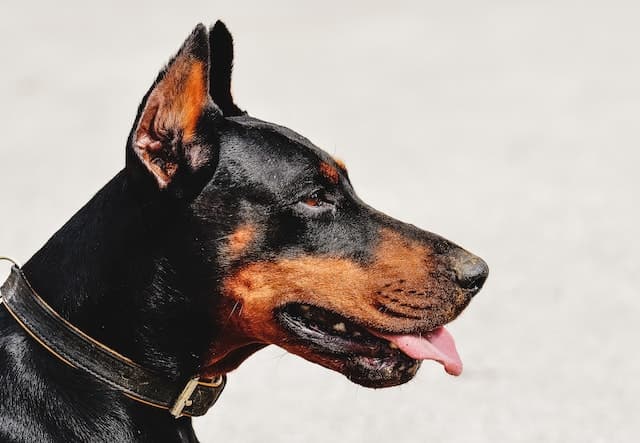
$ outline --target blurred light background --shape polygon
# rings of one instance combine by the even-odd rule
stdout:
[[[252,115],[289,126],[346,162],[361,197],[384,212],[447,237],[485,258],[491,268],[490,280],[465,313],[451,327],[466,368],[460,378],[448,377],[439,365],[426,363],[413,382],[398,388],[374,391],[355,386],[340,376],[272,347],[257,354],[233,374],[219,404],[205,417],[194,421],[202,442],[633,442],[640,433],[639,284],[640,204],[640,4],[636,1],[406,1],[240,2],[192,1],[170,2],[2,1],[0,10],[0,251],[24,262],[123,165],[125,141],[140,100],[157,73],[197,22],[225,20],[236,40],[234,90],[237,103]]]

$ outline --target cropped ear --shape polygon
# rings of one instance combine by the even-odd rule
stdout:
[[[208,91],[209,79],[209,50],[207,28],[200,23],[183,44],[177,54],[159,75],[142,104],[131,137],[131,147],[142,163],[154,177],[160,188],[166,188],[181,169],[185,173],[194,172],[200,167],[207,164],[211,155],[210,150],[198,135],[197,129],[205,112],[219,112],[211,102]]]
[[[232,74],[234,53],[233,48],[233,38],[224,23],[218,20],[210,30],[209,37],[211,56],[210,85],[210,90],[211,96],[214,102],[221,110],[224,116],[237,116],[245,114],[234,102],[231,91],[231,78]]]

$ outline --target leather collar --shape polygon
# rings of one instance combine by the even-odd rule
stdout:
[[[33,289],[19,267],[14,265],[7,280],[0,288],[0,302],[23,329],[54,356],[70,366],[85,372],[134,400],[148,405],[168,410],[176,418],[183,416],[202,416],[212,407],[225,387],[226,379],[224,375],[212,380],[204,380],[197,376],[185,381],[173,381],[152,370],[143,367],[87,335],[63,318],[46,303]]]

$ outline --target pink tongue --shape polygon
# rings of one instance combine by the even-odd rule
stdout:
[[[407,355],[412,358],[418,360],[434,360],[439,362],[444,365],[446,372],[456,376],[462,374],[462,362],[456,349],[454,340],[450,333],[442,326],[422,336],[416,335],[389,335],[374,333],[394,344]]]

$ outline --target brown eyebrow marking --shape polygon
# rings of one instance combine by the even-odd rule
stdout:
[[[335,184],[338,183],[339,178],[339,174],[335,167],[332,166],[325,162],[321,162],[319,167],[320,169],[320,173],[331,182]]]

